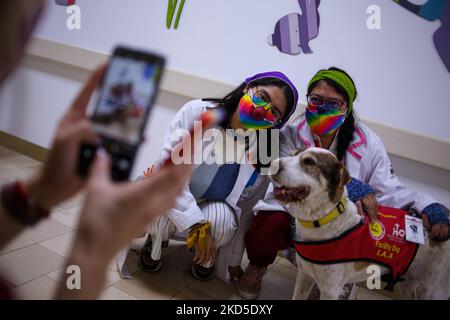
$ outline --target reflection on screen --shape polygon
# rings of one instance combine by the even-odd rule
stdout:
[[[160,66],[150,63],[142,61],[138,61],[122,57],[115,57],[112,61],[108,70],[101,94],[93,118],[96,130],[100,133],[132,144],[139,141],[139,135],[147,113],[146,108],[150,107],[150,102],[157,89],[156,84],[160,71]]]

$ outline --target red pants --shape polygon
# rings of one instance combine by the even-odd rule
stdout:
[[[293,244],[292,240],[291,219],[288,213],[271,211],[263,211],[254,216],[250,228],[245,237],[245,244],[250,264],[260,267],[268,266],[274,262],[277,255],[278,251],[286,249]]]

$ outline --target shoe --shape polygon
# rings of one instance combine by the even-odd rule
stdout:
[[[229,266],[228,269],[228,271],[230,275],[230,281],[233,282],[237,281],[241,278],[244,273],[244,272],[241,267],[242,266]]]
[[[214,271],[214,266],[209,268],[206,268],[201,266],[194,263],[192,263],[190,269],[191,273],[196,279],[204,281],[207,280],[211,279]]]
[[[259,296],[261,291],[262,283],[262,279],[265,273],[266,273],[267,267],[258,267],[253,265],[249,265],[249,266],[243,275],[238,281],[237,286],[238,292],[241,298],[248,300],[256,300]]]
[[[145,272],[152,273],[160,271],[163,266],[163,261],[162,259],[158,260],[154,260],[151,258],[152,246],[152,240],[150,235],[148,235],[145,243],[143,247],[140,252],[139,256],[138,265],[141,271]],[[163,246],[161,247],[167,247],[168,243],[163,242]]]

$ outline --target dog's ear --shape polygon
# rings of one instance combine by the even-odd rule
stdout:
[[[347,185],[351,180],[351,178],[349,172],[345,166],[346,165],[341,164],[341,167],[340,171],[341,175],[340,180],[340,184],[343,186]]]
[[[337,202],[342,197],[344,190],[345,185],[349,183],[351,178],[348,171],[344,165],[341,162],[337,161],[334,163],[333,178],[329,180],[329,197],[332,202]]]

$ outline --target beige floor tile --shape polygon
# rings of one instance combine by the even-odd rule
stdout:
[[[106,281],[104,287],[105,289],[110,287],[121,280],[119,273],[115,271],[107,270],[106,277]],[[64,267],[54,271],[46,275],[50,278],[57,282],[59,282],[62,278],[63,274],[65,271]]]
[[[357,300],[392,300],[392,299],[373,291],[359,286],[357,296]]]
[[[191,288],[186,288],[176,295],[172,300],[213,300],[213,298],[199,291],[195,290]]]
[[[58,208],[66,209],[70,209],[75,207],[79,207],[83,204],[85,196],[85,194],[81,192],[81,193],[78,194],[69,199],[62,203],[58,205]]]
[[[45,248],[39,245],[33,245],[0,256],[0,270],[2,270],[5,279],[15,285],[18,286],[63,267],[64,262],[64,258]]]
[[[76,229],[78,224],[79,217],[68,213],[67,210],[61,210],[59,211],[55,211],[51,213],[50,218],[50,219],[55,221],[67,227],[72,229]]]
[[[104,290],[99,298],[101,300],[137,300],[137,298],[113,286],[112,286],[105,290]]]
[[[64,210],[65,213],[71,216],[78,217],[80,216],[80,213],[83,206],[80,204],[81,205],[77,205]]]
[[[38,278],[13,289],[12,293],[15,299],[26,300],[48,300],[53,299],[57,286],[57,282],[45,276]]]
[[[75,236],[75,232],[73,231],[57,237],[38,243],[42,246],[58,254],[59,255],[67,258],[69,256],[73,241]]]
[[[16,157],[12,157],[4,158],[0,159],[0,170],[3,169],[17,168],[32,167],[36,166],[38,168],[41,163],[31,158],[24,156],[14,156]]]
[[[162,256],[164,257],[169,255],[179,250],[188,250],[184,241],[171,240],[169,241],[169,245],[168,247],[163,249]]]
[[[140,271],[134,274],[132,279],[128,279],[122,280],[114,286],[140,299],[170,299],[187,287],[193,280],[193,279],[188,270],[192,256],[189,252],[181,250],[175,254],[170,255],[164,258],[164,265],[161,271],[154,273],[144,273]]]
[[[21,156],[22,155],[18,153],[7,148],[6,147],[0,146],[0,161],[4,159],[5,159],[13,157]]]
[[[6,288],[11,289],[15,288],[16,286],[11,283],[4,278],[0,275],[0,281],[2,284],[6,286]]]
[[[10,243],[8,245],[8,250],[16,250],[45,240],[71,232],[71,229],[55,221],[49,220],[45,220],[33,228],[26,230]]]
[[[2,168],[4,169],[0,169],[0,183],[2,184],[7,183],[18,180],[26,180],[33,176],[33,175],[35,171],[31,168]]]
[[[291,300],[294,289],[295,283],[295,272],[281,265],[275,264],[272,270],[265,275],[263,279],[261,294],[259,300]]]

